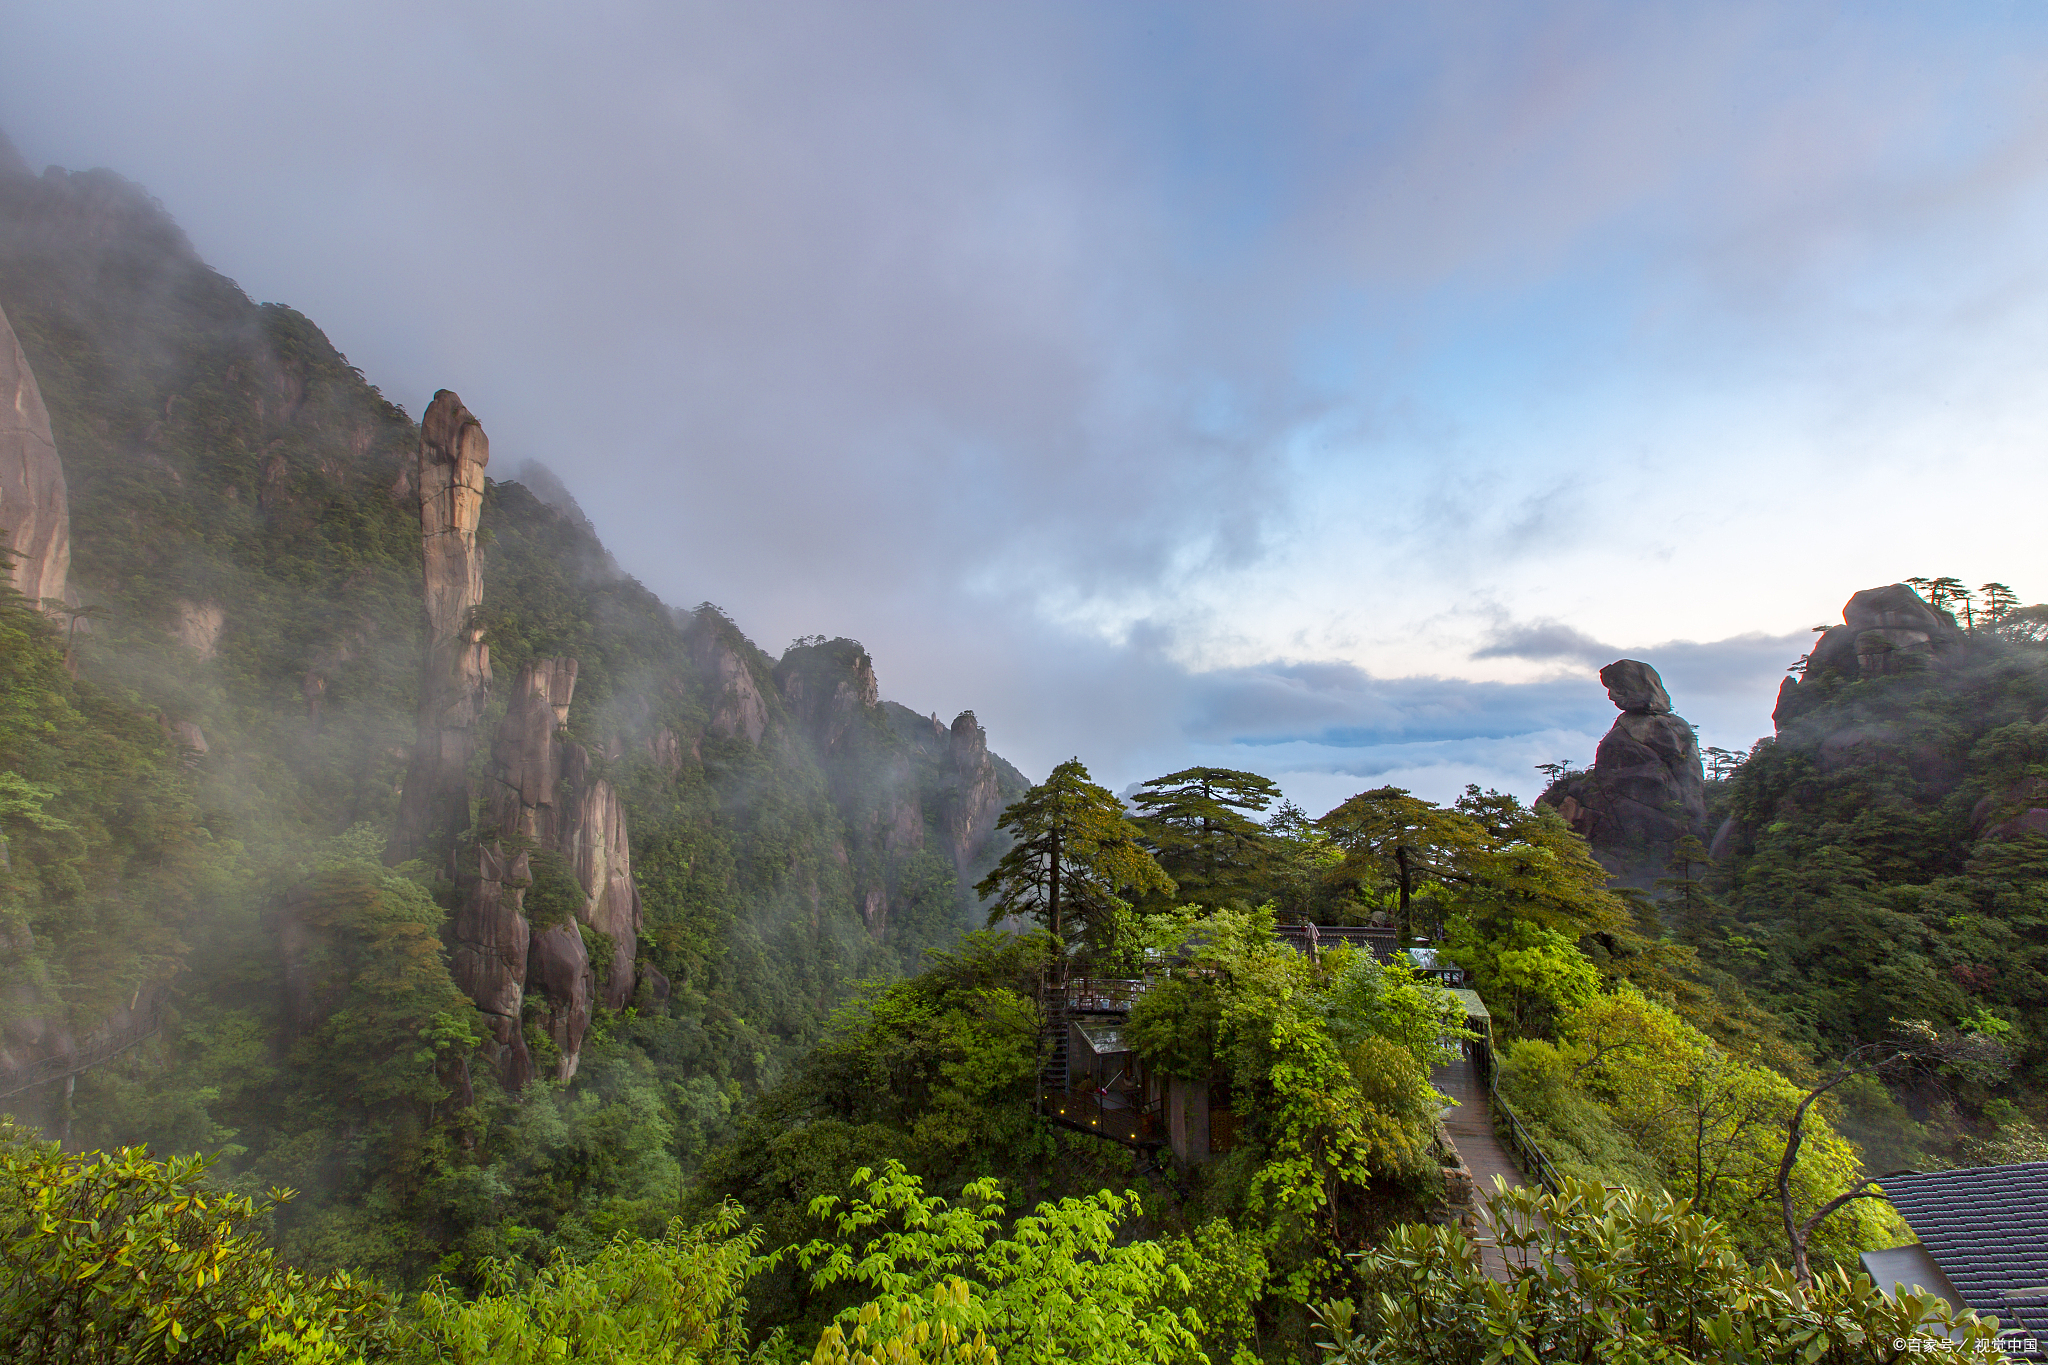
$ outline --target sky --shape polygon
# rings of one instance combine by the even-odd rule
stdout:
[[[1614,715],[1595,674],[1620,656],[1653,663],[1705,744],[1741,749],[1768,732],[1778,679],[1852,592],[1917,575],[2010,583],[2029,603],[2048,596],[2048,540],[2036,530],[2048,485],[2048,8],[2037,3],[1391,4],[1132,2],[506,3],[0,2],[0,123],[32,164],[115,168],[159,197],[208,261],[257,299],[294,305],[410,413],[448,386],[485,422],[500,478],[539,461],[574,494],[624,568],[675,605],[716,602],[772,654],[798,635],[854,636],[873,652],[884,696],[943,718],[973,708],[999,751],[1035,778],[1074,755],[1114,789],[1200,762],[1264,772],[1313,814],[1383,782],[1444,800],[1470,782],[1535,796],[1541,761],[1587,762]]]

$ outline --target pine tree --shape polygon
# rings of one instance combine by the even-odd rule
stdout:
[[[1198,766],[1146,782],[1132,800],[1141,812],[1134,820],[1156,860],[1177,885],[1181,898],[1205,904],[1256,898],[1271,856],[1269,831],[1246,813],[1263,813],[1279,794],[1273,781],[1250,772]]]
[[[996,827],[1013,835],[1014,845],[975,890],[990,905],[990,925],[1012,915],[1035,919],[1049,929],[1062,951],[1071,940],[1097,955],[1111,956],[1125,948],[1134,899],[1149,893],[1172,896],[1175,884],[1142,845],[1140,835],[1113,794],[1094,782],[1078,757],[1058,765],[1050,776],[1005,810]]]
[[[1340,872],[1372,885],[1390,886],[1397,894],[1402,929],[1408,930],[1411,904],[1418,890],[1429,884],[1464,879],[1458,869],[1459,861],[1485,844],[1486,829],[1467,816],[1411,795],[1406,789],[1387,786],[1356,795],[1317,821],[1346,852],[1346,860]]]

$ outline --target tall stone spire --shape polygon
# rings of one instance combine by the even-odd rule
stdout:
[[[431,851],[445,857],[470,823],[468,768],[491,674],[488,653],[473,615],[482,602],[482,565],[476,539],[490,446],[480,423],[451,390],[438,391],[422,420],[418,462],[423,552],[426,641],[416,740],[386,858],[393,864]]]

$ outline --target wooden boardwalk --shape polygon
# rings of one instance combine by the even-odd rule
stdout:
[[[1433,1071],[1431,1084],[1457,1103],[1443,1118],[1450,1140],[1474,1178],[1476,1206],[1494,1190],[1497,1175],[1512,1189],[1528,1183],[1494,1130],[1486,1082],[1473,1059],[1467,1056]],[[1482,1226],[1479,1239],[1483,1263],[1490,1277],[1506,1279],[1506,1265],[1501,1252]]]

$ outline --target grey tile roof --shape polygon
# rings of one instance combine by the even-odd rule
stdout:
[[[1983,1315],[1996,1315],[2005,1327],[2023,1326],[2037,1341],[2048,1345],[2048,1162],[1894,1175],[1882,1180],[1882,1188],[1929,1253],[1971,1307]]]
[[[1320,948],[1334,948],[1342,944],[1371,951],[1380,962],[1391,961],[1399,950],[1398,931],[1392,927],[1372,926],[1280,925],[1275,928],[1276,937],[1292,946],[1299,952],[1306,953],[1313,946]]]

